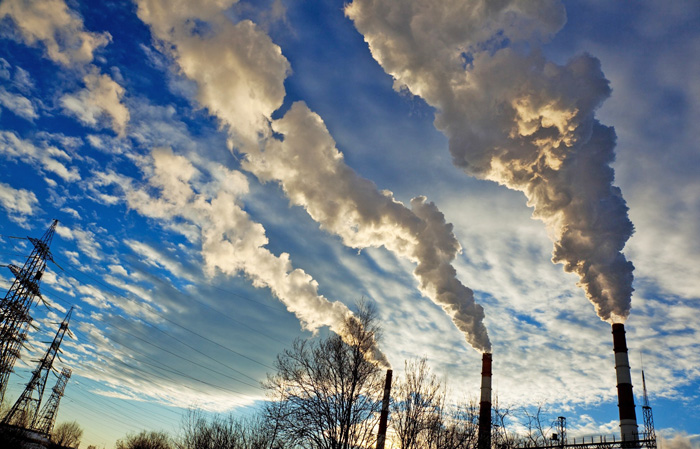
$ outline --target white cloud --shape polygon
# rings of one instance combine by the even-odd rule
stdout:
[[[116,183],[125,193],[127,204],[142,215],[160,220],[165,223],[181,220],[191,223],[199,229],[206,272],[211,276],[219,272],[229,275],[235,275],[242,271],[256,288],[267,288],[286,305],[287,309],[299,318],[304,328],[314,332],[324,325],[343,335],[345,319],[353,314],[342,302],[331,302],[318,293],[318,286],[315,280],[303,270],[293,267],[288,254],[275,255],[266,248],[268,241],[263,226],[253,222],[240,203],[240,196],[248,191],[247,180],[242,173],[229,170],[219,164],[206,161],[197,169],[187,158],[175,154],[169,149],[158,148],[153,150],[151,163],[142,167],[147,175],[150,186],[157,189],[159,196],[154,196],[145,189],[133,187],[130,179],[114,174],[103,176],[101,183],[105,185]],[[131,247],[143,254],[150,254],[152,261],[156,257],[149,248],[132,242]],[[183,272],[176,264],[158,259],[157,265],[164,266],[172,272]],[[119,283],[119,287],[129,290],[137,287]],[[382,360],[384,355],[375,348],[377,360]],[[145,292],[133,292],[146,298]],[[200,169],[207,170],[205,176]]]
[[[163,252],[144,243],[133,240],[126,240],[124,243],[133,251],[145,259],[145,261],[153,266],[164,268],[174,275],[181,279],[189,280],[190,282],[194,280],[193,274],[187,271],[181,263]]]
[[[27,226],[27,217],[33,215],[39,210],[38,205],[39,202],[34,192],[24,189],[15,189],[9,185],[0,182],[0,205],[7,211],[9,219],[25,227]]]
[[[60,209],[61,211],[70,215],[77,220],[81,220],[82,218],[78,212],[78,211],[72,208],[68,207],[64,207]]]
[[[90,258],[97,261],[103,260],[103,256],[101,253],[102,245],[96,240],[95,235],[92,231],[82,229],[79,225],[74,226],[71,228],[59,224],[56,228],[56,233],[63,238],[68,240],[75,241],[81,252]]]
[[[130,115],[128,110],[122,103],[125,89],[112,80],[111,76],[93,71],[84,77],[85,88],[73,94],[67,94],[61,97],[60,101],[64,109],[84,124],[96,128],[101,127],[102,117],[110,117],[112,129],[119,135],[123,137]]]
[[[46,171],[56,174],[65,181],[78,181],[80,177],[77,167],[67,167],[59,158],[69,162],[73,159],[66,152],[55,147],[46,144],[41,147],[37,147],[33,142],[19,138],[13,131],[0,131],[0,153],[10,158],[30,163]]]
[[[12,111],[17,115],[22,117],[30,121],[37,118],[38,116],[31,101],[27,98],[21,95],[11,93],[0,86],[0,104],[4,107]]]
[[[110,42],[111,36],[107,33],[92,33],[85,30],[82,19],[74,12],[69,10],[64,0],[4,0],[0,6],[0,18],[11,17],[26,44],[33,45],[40,42],[45,46],[48,58],[65,66],[88,63],[92,61],[96,50]]]
[[[114,274],[116,274],[120,275],[126,278],[129,274],[125,268],[123,266],[115,264],[110,264],[108,267],[110,271]]]
[[[30,76],[29,72],[18,66],[15,69],[15,73],[12,82],[15,87],[21,92],[26,93],[30,92],[34,87],[34,82]]]
[[[76,266],[80,265],[79,253],[74,251],[64,250],[62,250],[62,252],[65,256],[69,258],[71,263]]]

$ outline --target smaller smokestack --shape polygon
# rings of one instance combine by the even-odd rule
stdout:
[[[484,353],[482,360],[482,369],[481,392],[479,420],[478,442],[477,449],[490,449],[491,445],[491,409],[492,405],[491,401],[492,387],[492,353]]]
[[[617,380],[618,402],[620,422],[621,436],[622,441],[638,441],[638,431],[631,377],[624,327],[623,323],[613,323],[612,328],[615,358],[615,364]]]
[[[378,432],[376,449],[384,449],[386,438],[388,418],[390,401],[391,387],[393,370],[389,369],[388,368],[386,376],[382,406],[380,417],[379,428]]]

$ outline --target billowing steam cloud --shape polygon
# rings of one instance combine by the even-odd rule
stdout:
[[[130,179],[116,175],[102,177],[100,183],[119,185],[124,191],[128,205],[145,216],[172,221],[176,219],[182,219],[199,229],[206,270],[212,275],[217,271],[232,275],[243,272],[257,288],[268,288],[301,322],[305,329],[313,331],[326,326],[346,339],[347,320],[357,320],[350,310],[341,302],[331,302],[318,293],[318,284],[303,270],[293,268],[288,254],[274,255],[266,247],[268,241],[263,226],[252,221],[240,204],[240,197],[248,192],[248,181],[242,173],[229,170],[217,163],[205,163],[205,174],[183,156],[175,155],[170,149],[159,148],[152,150],[152,163],[145,166],[150,186],[161,193],[157,196],[150,194],[148,190],[132,186]],[[375,343],[370,348],[368,356],[383,366],[388,366],[388,362]]]
[[[491,348],[483,321],[484,315],[483,308],[475,303],[473,293],[456,278],[456,272],[451,263],[461,248],[452,232],[452,226],[445,222],[444,216],[434,204],[421,197],[412,199],[410,209],[394,199],[390,191],[380,192],[373,183],[360,177],[347,165],[320,117],[302,103],[295,103],[283,118],[272,122],[273,131],[284,136],[284,140],[269,139],[262,151],[249,153],[244,167],[264,181],[274,180],[280,183],[293,204],[301,206],[326,230],[340,236],[346,245],[354,248],[383,247],[418,264],[414,273],[420,281],[420,291],[443,308],[471,345],[479,350],[486,351]]]
[[[473,292],[458,281],[451,263],[460,249],[449,225],[434,204],[422,197],[414,198],[410,209],[394,199],[390,192],[380,192],[374,184],[358,176],[344,161],[321,118],[302,103],[297,103],[280,119],[272,121],[272,113],[281,106],[285,93],[283,83],[289,69],[288,62],[267,35],[248,20],[234,24],[217,12],[229,7],[233,2],[210,2],[192,9],[185,2],[179,7],[163,7],[157,0],[144,0],[139,3],[139,17],[150,25],[156,37],[171,46],[175,59],[185,75],[198,84],[198,101],[230,128],[233,146],[247,156],[244,166],[261,180],[279,182],[293,204],[303,206],[324,229],[340,236],[346,245],[357,248],[382,246],[418,264],[415,273],[419,280],[421,291],[446,311],[471,345],[482,351],[490,351],[490,344],[483,320],[483,308],[474,302]]]
[[[630,310],[633,265],[620,253],[634,230],[619,188],[613,186],[614,174],[610,164],[614,159],[615,135],[613,129],[600,124],[594,117],[595,110],[611,92],[597,60],[589,55],[578,55],[563,66],[547,61],[537,47],[540,40],[558,31],[565,23],[565,12],[558,0],[492,2],[487,0],[463,1],[422,0],[403,2],[388,0],[354,0],[345,10],[368,44],[373,56],[394,79],[396,90],[407,89],[437,109],[435,125],[448,136],[454,163],[473,176],[494,181],[525,193],[535,217],[545,222],[554,244],[552,262],[564,264],[564,270],[580,275],[580,284],[603,321],[625,320]]]

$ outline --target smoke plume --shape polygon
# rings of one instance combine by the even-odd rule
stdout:
[[[132,187],[130,179],[123,177],[103,178],[102,184],[117,184],[124,190],[128,205],[142,215],[172,222],[180,218],[199,229],[206,272],[212,276],[218,271],[230,275],[245,273],[255,287],[269,289],[300,321],[305,329],[315,332],[319,327],[327,326],[351,344],[352,335],[346,335],[347,329],[346,322],[356,320],[352,312],[341,302],[332,302],[318,293],[318,283],[300,268],[294,269],[287,253],[276,256],[266,248],[268,241],[263,226],[253,221],[241,205],[240,197],[248,193],[248,181],[242,173],[230,170],[217,163],[207,162],[201,171],[186,158],[175,154],[168,148],[156,148],[151,153],[152,163],[143,167],[147,173],[149,186],[160,194],[155,197],[148,189]],[[368,351],[368,357],[385,368],[390,365],[374,340]]]
[[[157,0],[145,0],[139,3],[139,17],[150,25],[156,37],[167,44],[183,74],[198,84],[198,102],[230,128],[232,147],[246,155],[244,167],[263,181],[278,182],[293,204],[304,207],[324,230],[339,235],[347,246],[358,248],[383,246],[393,252],[418,264],[415,272],[422,292],[445,310],[472,346],[481,351],[491,350],[483,319],[483,308],[474,302],[473,292],[458,281],[451,263],[461,249],[442,213],[423,197],[413,198],[410,209],[394,199],[390,192],[378,190],[373,183],[360,177],[347,165],[320,117],[302,103],[296,103],[281,119],[271,120],[272,113],[282,105],[285,93],[283,82],[289,70],[289,63],[268,36],[250,21],[231,23],[224,15],[214,13],[217,6],[222,11],[233,2],[208,3],[201,8],[182,7],[161,15],[154,13],[162,9]]]
[[[274,82],[287,76],[288,64],[277,47],[250,22],[243,22],[235,26],[217,16],[221,7],[227,7],[233,2],[205,2],[195,7],[187,1],[176,4],[149,1],[139,4],[139,16],[152,26],[153,32],[165,42],[176,44],[181,51],[178,61],[186,73],[198,74],[193,79],[205,79],[206,84],[227,86],[220,94],[205,90],[200,101],[214,112],[238,124],[238,138],[247,145],[256,140],[258,132],[264,129],[266,117],[281,104],[279,92],[283,93],[281,82],[276,86]],[[331,302],[318,293],[318,283],[301,269],[293,269],[288,253],[276,256],[265,248],[268,242],[263,226],[254,222],[238,204],[236,195],[227,192],[228,180],[206,190],[219,192],[211,199],[196,196],[187,182],[191,175],[181,178],[194,170],[185,160],[167,156],[162,149],[153,152],[156,174],[150,179],[160,188],[169,210],[181,216],[191,210],[189,218],[201,228],[202,250],[207,268],[212,272],[216,269],[228,274],[245,273],[256,287],[268,287],[300,320],[304,328],[313,331],[325,325],[352,345],[351,336],[345,335],[347,322],[356,318],[342,302]],[[220,28],[220,32],[210,36],[215,39],[210,48],[204,40],[191,33],[194,19],[211,20],[210,26]],[[365,356],[384,367],[390,364],[375,342]],[[257,70],[239,83],[229,77],[237,71],[226,71],[231,65],[242,70]],[[182,167],[172,173],[157,167],[167,167],[167,160],[177,160]],[[219,64],[218,57],[224,57],[230,64]],[[159,208],[139,208],[144,213]],[[259,48],[261,53],[249,52],[250,48]],[[139,201],[133,198],[130,202],[134,208]],[[224,167],[218,167],[218,173],[228,172]],[[204,223],[198,222],[199,217],[208,217]],[[241,46],[229,45],[237,41]],[[255,98],[247,98],[252,92]],[[239,172],[231,172],[242,178]]]
[[[566,272],[574,272],[601,319],[612,322],[623,320],[629,315],[634,267],[621,252],[634,229],[627,215],[628,209],[619,189],[613,185],[614,173],[610,165],[614,161],[615,132],[595,119],[594,112],[611,92],[597,59],[586,54],[580,55],[561,66],[546,60],[539,49],[540,42],[559,30],[566,21],[564,8],[557,0],[492,2],[485,0],[466,2],[434,0],[399,2],[388,0],[354,0],[345,10],[369,45],[372,55],[394,80],[395,89],[409,91],[437,109],[434,125],[447,135],[454,163],[473,176],[494,181],[525,194],[534,217],[544,222],[554,243],[552,262],[563,264]]]
[[[463,334],[468,343],[478,350],[487,351],[491,347],[483,321],[484,309],[474,301],[473,292],[459,281],[451,264],[461,248],[444,216],[433,203],[422,197],[412,199],[410,209],[394,199],[391,192],[378,190],[372,182],[359,176],[346,164],[321,118],[301,102],[294,104],[284,117],[271,123],[274,133],[284,136],[283,140],[270,138],[260,152],[249,152],[243,167],[253,173],[262,181],[278,181],[292,203],[304,207],[313,219],[325,230],[341,237],[345,245],[354,248],[383,247],[417,264],[414,274],[418,279],[421,292],[443,308]]]

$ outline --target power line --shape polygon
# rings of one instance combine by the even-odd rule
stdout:
[[[209,342],[218,346],[225,350],[237,355],[262,366],[270,369],[274,369],[273,367],[241,353],[227,347],[207,337],[178,323],[173,321],[154,309],[148,311],[164,320]],[[102,285],[122,298],[127,300],[140,307],[145,308],[143,303],[138,302],[132,298],[125,296],[113,288],[106,284],[81,271],[82,274],[94,280]]]
[[[237,378],[226,374],[208,367],[178,354],[174,352],[164,348],[152,342],[138,336],[118,326],[114,325],[114,323],[109,323],[118,329],[122,332],[128,335],[154,347],[162,351],[189,362],[195,365],[208,370],[212,372],[236,381],[255,388],[260,388],[260,387],[248,383]]]
[[[200,300],[193,296],[188,296],[187,299],[195,302],[211,310],[233,322],[261,335],[262,335],[276,342],[286,345],[288,343],[250,326],[243,322],[234,318],[218,309],[213,307],[205,302]],[[241,295],[210,284],[205,284],[206,286],[252,302],[271,308],[277,311],[287,312],[287,310],[274,307],[252,299],[245,297]],[[127,261],[126,264],[135,269],[138,269],[131,263]],[[155,277],[162,280],[161,276],[153,275]]]
[[[231,379],[252,387],[254,388],[261,389],[260,386],[250,384],[234,377],[208,367],[164,348],[140,337],[118,326],[113,323],[109,323],[97,317],[93,317],[93,319],[97,319],[108,325],[110,325],[122,332],[148,344],[155,347],[160,350],[168,353],[204,369]],[[193,379],[224,390],[236,394],[245,395],[245,394],[235,390],[218,387],[187,375],[183,373],[179,372],[180,374]],[[143,356],[148,357],[140,351],[136,350],[133,346],[128,345],[120,341],[116,341],[116,343],[143,355]],[[55,295],[56,298],[65,303],[70,304],[66,300]],[[162,364],[161,360],[156,362]]]
[[[185,373],[157,360],[150,356],[134,348],[117,341],[117,344],[121,345],[149,360],[151,360],[156,363],[150,363],[144,360],[137,360],[131,357],[136,363],[142,363],[158,369],[179,375],[204,384],[222,391],[246,397],[251,399],[255,399],[254,397],[240,392],[236,390],[219,386],[192,376]],[[132,370],[140,372],[147,376],[152,376],[172,382],[176,382],[175,379],[152,372],[146,371],[136,366],[130,364],[120,359],[110,359],[117,363],[121,364]],[[211,393],[188,386],[187,388],[207,395]],[[85,364],[78,362],[86,371],[91,371]]]
[[[108,411],[96,409],[92,407],[88,404],[76,398],[71,395],[66,394],[64,397],[70,400],[80,404],[85,408],[93,411],[99,414],[111,413]],[[113,414],[111,418],[125,425],[129,426],[133,426],[133,423],[129,423],[117,418]],[[141,424],[139,422],[139,427]]]
[[[146,411],[127,400],[119,398],[111,398],[112,399],[118,399],[127,404],[144,418],[154,420],[167,425],[172,425],[175,418],[170,417],[166,417],[163,415],[154,411]],[[101,395],[92,391],[80,390],[90,394],[91,394],[91,397],[98,400],[109,407],[118,410],[120,410],[108,401],[109,397]],[[76,381],[72,384],[81,387],[85,386],[80,382]],[[155,419],[155,415],[156,415],[163,419]],[[122,415],[126,412],[119,411]],[[177,416],[181,418],[181,414]]]
[[[247,301],[255,303],[264,307],[266,307],[276,311],[281,311],[286,312],[286,309],[283,309],[278,306],[275,306],[258,301],[239,294],[213,285],[207,285],[210,287],[217,290],[227,293],[231,295]],[[118,295],[123,296],[119,292],[115,290],[111,285],[107,284],[85,272],[76,265],[67,260],[61,263],[65,263],[71,266],[83,274],[96,282],[113,291]],[[127,264],[133,267],[131,263],[127,262]]]
[[[207,354],[192,346],[178,338],[164,331],[150,323],[145,322],[143,323],[163,334],[175,340],[207,358],[257,383],[257,379],[254,378],[234,368]],[[126,322],[126,319],[120,316],[116,316],[116,317]],[[240,380],[238,381],[250,386],[254,386]]]

